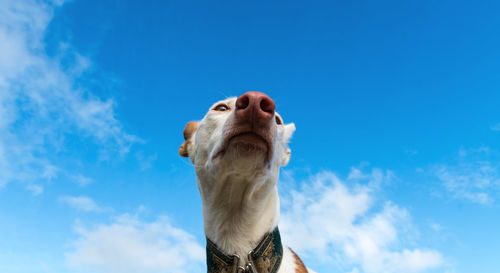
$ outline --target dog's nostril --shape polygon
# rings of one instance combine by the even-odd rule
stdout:
[[[243,95],[239,97],[236,102],[236,109],[244,109],[248,107],[249,103],[249,99],[248,95]]]
[[[265,112],[273,114],[275,110],[275,104],[272,100],[267,98],[268,97],[263,97],[260,103],[260,108]]]

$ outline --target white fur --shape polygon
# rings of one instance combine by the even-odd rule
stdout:
[[[245,264],[248,251],[256,247],[261,238],[268,232],[272,231],[278,224],[280,212],[277,182],[279,175],[279,168],[287,164],[290,158],[290,152],[287,143],[295,130],[294,124],[278,125],[274,121],[266,133],[271,145],[269,161],[266,152],[257,147],[249,149],[234,145],[225,148],[225,132],[232,129],[232,123],[235,118],[234,110],[236,98],[230,98],[214,104],[206,115],[199,123],[197,130],[190,140],[190,144],[187,149],[197,175],[197,184],[201,195],[203,207],[204,227],[207,237],[214,242],[227,254],[236,254],[243,258],[239,265]],[[288,248],[284,245],[284,256],[278,273],[294,273],[296,265],[294,257]],[[221,103],[231,108],[227,111],[214,111],[213,107]]]

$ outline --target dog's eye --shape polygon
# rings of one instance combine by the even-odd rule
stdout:
[[[229,110],[229,107],[227,105],[223,104],[220,104],[216,106],[213,109],[213,110],[218,111],[225,111]]]
[[[276,116],[275,115],[276,124],[278,125],[282,125],[283,123],[280,117]]]

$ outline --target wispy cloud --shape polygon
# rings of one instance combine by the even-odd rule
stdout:
[[[99,225],[89,229],[79,224],[75,228],[80,238],[74,242],[74,249],[66,254],[66,260],[70,267],[78,272],[126,273],[130,272],[157,273],[171,273],[202,272],[205,262],[205,249],[197,243],[193,235],[179,228],[174,227],[168,218],[160,217],[154,222],[143,222],[136,217],[126,214],[119,217],[112,223],[108,225]]]
[[[434,173],[441,182],[444,187],[454,198],[467,200],[475,203],[484,204],[495,202],[495,195],[500,189],[500,164],[490,158],[494,157],[493,152],[488,148],[484,147],[477,149],[460,149],[456,158],[447,164],[439,164],[434,167]]]
[[[496,131],[500,131],[500,123],[498,123],[490,127],[491,130]]]
[[[378,186],[384,183],[388,183],[393,173],[375,169],[366,174],[357,168],[353,168],[347,178],[343,180],[333,173],[329,172],[319,173],[303,186],[300,191],[293,190],[290,197],[285,197],[280,227],[287,243],[300,252],[318,257],[326,263],[332,263],[353,272],[421,272],[434,268],[441,267],[444,263],[444,259],[441,253],[435,250],[422,248],[412,247],[417,236],[411,224],[411,218],[408,211],[389,201],[378,203],[375,197]]]
[[[91,142],[104,151],[125,155],[132,145],[140,140],[136,137],[125,132],[114,111],[115,105],[113,99],[101,99],[78,83],[81,76],[92,65],[91,61],[72,49],[70,45],[62,43],[56,55],[52,57],[47,55],[43,39],[48,25],[52,19],[54,10],[65,1],[5,0],[0,6],[0,71],[0,187],[12,181],[21,181],[30,185],[36,182],[48,181],[68,173],[65,168],[58,163],[54,155],[68,151],[66,138],[70,137]],[[38,184],[38,189],[43,189],[42,185]],[[39,194],[42,190],[34,190]]]
[[[139,163],[140,169],[143,171],[148,169],[152,167],[154,162],[157,158],[157,154],[156,153],[148,156],[145,156],[143,152],[140,151],[134,154],[136,158]]]
[[[27,189],[30,190],[33,194],[35,196],[42,194],[44,189],[41,185],[33,184],[31,184],[27,186]]]
[[[79,210],[89,212],[103,212],[112,211],[112,208],[108,207],[102,207],[97,205],[94,200],[88,197],[84,196],[60,196],[59,201]]]
[[[93,179],[92,179],[81,174],[71,175],[73,181],[78,184],[78,185],[83,187],[88,185],[89,184],[93,182]]]

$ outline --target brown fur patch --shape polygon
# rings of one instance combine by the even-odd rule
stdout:
[[[190,139],[192,135],[193,135],[196,130],[198,126],[198,122],[194,121],[191,121],[186,124],[186,125],[183,132],[184,139],[186,140]]]
[[[295,252],[291,249],[290,250],[295,258],[296,268],[295,272],[298,273],[308,273],[308,271],[304,264]]]
[[[183,157],[189,157],[188,150],[188,146],[190,143],[190,141],[188,141],[184,142],[180,147],[179,150],[179,154]]]
[[[179,154],[183,157],[189,157],[188,151],[188,147],[191,143],[191,140],[190,140],[192,136],[195,132],[198,126],[198,122],[194,121],[189,121],[186,125],[184,129],[183,134],[185,141],[181,146],[179,149]]]

